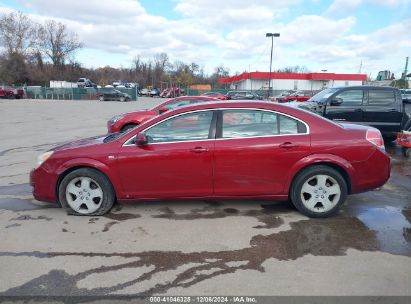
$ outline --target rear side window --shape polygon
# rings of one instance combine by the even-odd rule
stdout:
[[[283,115],[272,112],[256,110],[224,110],[223,115],[222,138],[242,138],[247,137],[270,136],[285,134],[293,134],[306,133],[307,129],[304,124],[297,120]]]
[[[369,90],[369,104],[372,105],[379,105],[390,104],[395,102],[395,98],[394,91],[392,90]]]

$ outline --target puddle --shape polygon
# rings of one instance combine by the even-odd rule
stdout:
[[[114,220],[119,221],[123,221],[132,219],[136,219],[141,217],[142,216],[138,214],[126,213],[114,213],[112,212],[107,214],[103,216],[105,217]]]
[[[42,220],[51,221],[52,219],[48,217],[44,216],[40,215],[42,216],[33,217],[30,215],[22,215],[18,217],[10,219],[10,221],[18,221],[35,220]]]
[[[33,199],[26,199],[16,198],[0,197],[0,209],[15,211],[21,211],[36,210],[43,209],[56,208],[60,208],[56,204],[39,202],[35,201],[35,204]]]
[[[398,208],[390,207],[388,206],[384,208],[370,208],[364,209],[357,215],[358,219],[362,221],[370,229],[376,232],[376,237],[379,243],[379,248],[383,251],[388,251],[391,253],[400,254],[404,254],[406,255],[411,253],[411,223]],[[405,213],[409,214],[409,210]]]
[[[18,184],[6,186],[0,186],[0,195],[19,195],[23,196],[32,195],[32,187],[27,183],[23,184]]]
[[[56,204],[36,201],[32,196],[32,188],[29,184],[25,183],[26,184],[17,184],[5,186],[0,186],[0,209],[15,211],[34,210],[39,209],[54,208],[58,208],[60,207]],[[30,196],[30,198],[8,197],[3,196]]]
[[[112,221],[114,222],[110,222],[106,224],[105,225],[102,231],[102,232],[106,232],[109,231],[110,228],[114,225],[119,223],[120,222],[116,222]]]
[[[122,257],[128,259],[116,265],[108,266],[101,266],[72,275],[60,270],[54,270],[15,288],[9,290],[0,295],[50,295],[60,292],[67,295],[74,294],[103,295],[120,291],[125,288],[143,282],[149,281],[154,275],[177,269],[184,265],[195,265],[178,273],[175,279],[157,284],[145,290],[142,294],[159,294],[178,287],[185,288],[220,275],[231,273],[241,270],[249,270],[264,271],[263,263],[270,259],[285,260],[294,260],[309,254],[316,256],[338,256],[345,255],[348,249],[354,249],[362,251],[381,251],[398,254],[399,250],[395,247],[382,246],[378,234],[358,219],[354,217],[339,216],[334,218],[324,219],[309,219],[290,223],[291,229],[268,235],[257,235],[252,238],[248,247],[240,249],[214,252],[208,251],[186,253],[179,251],[152,251],[121,253],[87,253],[75,252],[23,253],[19,254],[2,252],[0,256],[31,256],[41,258],[50,258],[63,256],[92,257]],[[83,290],[76,287],[76,283],[90,275],[98,273],[105,273],[128,268],[133,269],[152,266],[153,270],[126,281],[108,287]],[[411,256],[411,251],[401,250],[402,254]],[[64,290],[55,286],[67,286]]]
[[[211,204],[207,202],[208,205],[201,208],[196,208],[184,213],[177,213],[169,207],[159,208],[160,214],[151,216],[154,218],[158,218],[174,220],[187,220],[210,219],[216,219],[228,217],[239,216],[253,217],[263,224],[252,227],[258,229],[265,228],[263,229],[277,228],[283,224],[283,220],[275,214],[294,211],[287,205],[288,204],[283,202],[272,204],[261,205],[262,209],[240,210],[233,208],[226,208],[222,209],[219,207],[225,205],[222,203],[218,204],[214,203]]]

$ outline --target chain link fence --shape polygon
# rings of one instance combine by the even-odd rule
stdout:
[[[93,100],[97,99],[99,89],[91,88],[59,88],[37,87],[27,87],[25,91],[26,91],[26,98],[31,99],[40,99],[63,100]],[[136,101],[138,97],[137,92],[135,88],[117,88],[115,89],[121,92],[126,93],[131,96],[131,100]]]

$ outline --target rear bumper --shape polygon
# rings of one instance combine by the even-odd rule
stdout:
[[[351,163],[355,171],[355,176],[352,177],[351,193],[356,193],[368,191],[383,186],[387,182],[390,177],[391,165],[391,160],[387,153],[384,151],[377,149],[375,151],[368,160],[361,162]]]

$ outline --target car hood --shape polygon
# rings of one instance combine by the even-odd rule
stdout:
[[[121,116],[128,117],[132,117],[144,115],[157,115],[153,110],[149,109],[144,109],[142,110],[130,112],[125,113],[121,114]]]
[[[70,142],[64,144],[53,148],[50,150],[56,151],[60,151],[77,148],[82,147],[91,146],[95,145],[102,144],[104,143],[106,138],[112,135],[110,135],[104,134],[106,135],[101,135],[93,137],[77,140]]]
[[[284,105],[296,108],[307,110],[313,112],[317,114],[322,114],[323,109],[323,105],[320,103],[310,101],[302,102],[304,103],[293,101],[292,102],[284,103]]]

